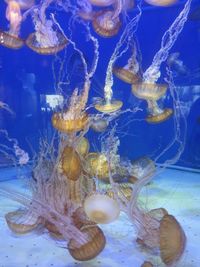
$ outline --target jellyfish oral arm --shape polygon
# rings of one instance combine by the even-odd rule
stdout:
[[[192,0],[187,0],[186,4],[185,4],[184,8],[167,31],[165,33],[162,38],[160,50],[157,52],[153,59],[153,61],[151,65],[145,72],[143,76],[144,81],[148,83],[154,83],[159,79],[160,75],[160,69],[161,63],[165,61],[167,58],[169,54],[169,52],[171,48],[174,44],[177,39],[178,36],[182,30],[187,19],[189,13]]]
[[[22,17],[19,4],[15,1],[9,1],[7,6],[6,13],[6,17],[9,22],[10,22],[10,26],[9,33],[13,34],[14,35],[18,36],[20,30],[20,26],[22,19]]]
[[[141,16],[141,9],[139,4],[138,3],[138,8],[139,12],[127,25],[124,31],[121,36],[119,41],[116,46],[114,51],[109,62],[108,67],[106,73],[106,79],[104,89],[104,97],[106,101],[106,103],[110,103],[113,95],[112,87],[113,85],[113,76],[112,72],[113,70],[113,66],[117,59],[119,58],[128,50],[130,41],[133,33],[136,31],[139,20]],[[122,46],[125,42],[126,44],[122,51],[120,53],[120,50]]]
[[[123,0],[119,0],[115,1],[115,9],[114,13],[112,17],[113,20],[117,18],[120,14],[122,10]]]

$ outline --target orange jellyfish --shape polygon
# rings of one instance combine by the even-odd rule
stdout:
[[[121,26],[121,22],[119,16],[114,16],[114,11],[108,10],[102,10],[98,12],[97,11],[92,21],[93,29],[94,27],[95,32],[101,36],[108,38],[113,36],[117,34]]]
[[[177,262],[183,253],[185,248],[186,238],[183,230],[178,222],[174,216],[170,215],[165,215],[162,219],[160,225],[160,253],[162,261],[167,265],[171,265],[175,262]]]
[[[141,99],[143,99],[147,101],[148,105],[149,114],[147,118],[146,117],[147,122],[154,123],[159,123],[166,120],[173,114],[173,110],[169,108],[164,109],[164,110],[159,107],[157,101],[158,100],[164,95],[165,95],[167,89],[167,85],[163,84],[147,83],[140,83],[136,84],[132,84],[132,93],[137,97]]]
[[[45,36],[44,39],[46,38],[46,41],[41,43],[37,37],[37,34],[39,33],[34,32],[36,33],[31,33],[28,37],[25,42],[28,47],[34,51],[40,54],[46,55],[50,55],[55,54],[64,49],[67,44],[68,41],[67,40],[61,33],[57,32],[55,33],[56,35],[56,42],[51,42],[53,43],[48,42],[49,37]],[[52,32],[51,34],[53,34]]]
[[[124,67],[114,66],[113,69],[113,73],[120,79],[125,82],[131,84],[138,83],[142,80],[141,76],[139,63],[137,57],[137,47],[135,41],[133,41],[132,46],[132,54],[127,63]]]
[[[24,43],[24,41],[18,36],[19,34],[22,17],[19,3],[17,1],[11,0],[12,1],[8,1],[8,4],[6,10],[6,17],[10,24],[9,26],[9,30],[8,32],[0,31],[0,44],[6,47],[14,49],[18,49],[22,47]]]
[[[174,216],[168,214],[166,210],[162,208],[158,208],[160,209],[155,209],[151,211],[146,214],[143,214],[143,218],[144,220],[140,229],[139,234],[140,237],[136,241],[143,246],[154,249],[157,248],[160,250],[160,256],[162,260],[166,265],[170,266],[175,263],[179,260],[183,253],[185,248],[186,240],[185,234],[181,226]]]
[[[68,245],[70,255],[75,259],[81,261],[86,261],[90,260],[94,258],[104,249],[106,242],[106,240],[102,230],[97,226],[93,225],[92,226],[84,225],[80,230],[88,236],[88,242],[80,246],[77,243],[74,239],[71,239]]]
[[[46,3],[46,0],[43,4],[40,9],[35,9],[33,15],[33,20],[35,28],[35,32],[31,33],[28,37],[25,42],[28,47],[39,54],[50,55],[54,54],[62,50],[67,45],[68,41],[62,32],[54,30],[54,25],[55,27],[53,20],[49,19],[47,19],[45,13],[47,6],[53,1],[51,0],[50,1]]]
[[[151,5],[160,6],[169,6],[177,2],[177,0],[146,0],[144,1]]]
[[[15,210],[17,211],[7,213],[5,216],[6,221],[9,228],[15,233],[20,234],[24,234],[29,232],[36,228],[41,222],[41,218],[40,220],[35,214],[28,210]]]
[[[52,125],[58,130],[62,132],[67,133],[77,132],[83,130],[86,126],[88,122],[88,117],[86,113],[83,113],[80,117],[68,118],[66,120],[65,116],[65,112],[61,113],[62,112],[56,112],[58,113],[54,113],[52,117]]]
[[[126,66],[125,67],[121,67],[115,66],[113,69],[113,73],[120,79],[125,82],[131,84],[138,83],[141,79],[140,75],[139,74],[134,72],[133,70],[132,72],[132,69]]]
[[[95,109],[103,113],[112,113],[117,111],[120,110],[123,104],[122,101],[117,100],[113,100],[111,101],[103,101],[95,104]]]

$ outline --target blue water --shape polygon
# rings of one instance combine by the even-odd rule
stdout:
[[[178,98],[177,106],[173,107],[173,102],[169,90],[163,98],[161,106],[171,108],[180,109],[185,120],[180,120],[180,128],[174,115],[166,121],[156,124],[147,123],[145,119],[147,115],[146,102],[137,98],[132,94],[130,85],[125,83],[114,76],[113,98],[123,101],[122,114],[111,122],[106,133],[98,133],[90,129],[86,135],[90,144],[90,152],[101,151],[101,143],[112,129],[116,127],[115,135],[120,139],[119,152],[122,162],[133,161],[141,157],[146,156],[156,161],[158,168],[165,162],[175,156],[180,148],[184,148],[171,167],[158,175],[143,189],[140,199],[147,209],[161,207],[166,208],[170,214],[174,215],[181,224],[187,236],[187,242],[185,251],[181,260],[176,267],[199,267],[199,218],[200,214],[199,205],[200,137],[200,13],[198,19],[193,20],[189,18],[174,45],[170,51],[170,55],[177,52],[184,68],[180,70],[175,66],[171,68],[174,81],[175,91]],[[51,123],[51,118],[55,110],[50,107],[46,100],[48,95],[54,95],[60,75],[58,58],[64,61],[64,70],[68,76],[64,78],[65,82],[69,80],[63,91],[64,98],[68,98],[76,87],[82,88],[84,79],[84,69],[78,53],[69,45],[57,55],[44,56],[36,53],[25,46],[18,50],[8,49],[0,45],[0,102],[6,103],[13,112],[12,114],[0,107],[0,176],[1,186],[24,193],[30,193],[29,180],[33,176],[32,165],[40,149],[40,138],[50,140],[55,132]],[[74,260],[62,246],[50,238],[47,230],[40,230],[21,237],[11,232],[8,228],[4,218],[5,214],[18,208],[19,204],[5,198],[0,194],[0,261],[0,267],[31,267],[35,266],[46,267],[108,267],[131,266],[140,267],[144,260],[154,258],[155,255],[139,250],[135,242],[137,234],[132,224],[122,212],[119,219],[112,224],[103,226],[107,240],[107,246],[100,256],[89,262],[83,263]],[[160,49],[162,36],[182,10],[185,0],[179,0],[175,5],[163,8],[155,7],[142,3],[142,14],[135,36],[140,53],[141,69],[145,71],[150,65],[156,52]],[[111,38],[103,38],[97,35],[91,27],[91,34],[97,38],[99,43],[99,60],[97,68],[92,80],[88,102],[88,106],[93,103],[94,98],[103,96],[107,65],[126,24],[124,17],[123,25],[118,35]],[[53,12],[68,37],[71,33],[73,41],[82,52],[90,69],[94,55],[92,45],[87,41],[85,28],[79,23],[72,23],[69,30],[68,25],[70,17],[64,12],[53,6],[48,11],[48,15]],[[21,149],[28,153],[30,160],[26,166],[12,165],[16,158],[13,153],[13,145],[16,141]],[[24,40],[34,29],[30,16],[22,24],[20,35]],[[6,2],[0,1],[0,28],[4,31],[8,30],[8,23],[5,17]],[[161,76],[158,83],[165,83],[167,75],[166,62],[161,65]],[[130,50],[115,63],[121,66],[125,65],[131,54]],[[200,6],[200,0],[192,0],[191,13]],[[132,109],[137,107],[141,110],[136,113],[123,111]],[[162,155],[163,150],[174,141],[174,145]],[[93,107],[88,110],[88,114],[98,114]],[[130,19],[136,15],[135,9],[129,12]],[[162,156],[157,160],[158,155]]]
[[[46,105],[41,99],[41,95],[54,94],[54,81],[52,73],[52,63],[55,56],[43,56],[35,53],[26,47],[16,51],[0,46],[0,97],[1,101],[6,102],[15,113],[13,117],[4,110],[0,110],[0,129],[7,129],[9,136],[17,139],[22,147],[30,153],[31,153],[29,142],[37,151],[39,137],[47,131],[51,131],[50,118],[52,112],[45,112]],[[181,102],[187,106],[186,117],[188,126],[184,152],[177,164],[184,167],[199,168],[200,164],[200,148],[199,144],[200,132],[200,57],[199,49],[200,45],[200,20],[195,21],[189,20],[185,24],[184,28],[170,52],[179,52],[181,59],[189,72],[186,76],[175,73],[175,85],[178,86],[178,92]],[[159,48],[162,36],[183,7],[183,1],[179,1],[176,5],[165,8],[156,8],[143,4],[143,13],[136,34],[142,57],[142,69],[146,69],[151,64],[153,57]],[[173,136],[173,132],[169,130],[173,128],[173,118],[154,126],[143,121],[130,123],[128,127],[124,127],[123,132],[127,132],[126,136],[122,137],[120,149],[123,156],[133,159],[141,155],[155,155],[158,147],[162,150]],[[92,31],[99,41],[100,51],[100,58],[96,73],[93,77],[89,100],[90,104],[92,97],[102,96],[105,77],[105,70],[111,55],[122,31],[115,37],[106,39],[98,36]],[[82,68],[79,56],[70,48],[68,50],[67,55],[69,72],[71,76],[71,83],[68,87],[66,94],[71,93],[75,86],[80,85],[81,77],[83,77]],[[123,109],[137,105],[138,100],[131,93],[130,86],[114,77],[114,98],[122,100],[124,104]],[[73,38],[77,45],[83,52],[88,63],[91,64],[93,56],[91,46],[84,42],[84,29],[80,24],[76,24],[73,30]],[[33,26],[29,17],[22,25],[21,35],[24,39],[33,30]],[[1,14],[1,28],[7,30],[8,24],[4,16],[5,4],[3,1],[0,6]],[[60,12],[58,16],[61,26],[64,27],[67,20],[67,16],[64,12]],[[165,67],[167,65],[163,64],[161,69],[162,75],[159,81],[163,82],[166,75]],[[128,60],[128,55],[125,55],[116,63],[123,64]],[[119,126],[124,124],[127,115],[119,117]],[[166,106],[172,106],[171,98],[166,98],[164,102]],[[136,114],[135,118],[145,119],[145,112]],[[193,10],[199,5],[198,1],[193,1],[191,10]],[[99,136],[89,132],[90,140],[94,140]],[[129,16],[134,16],[136,11],[132,11]],[[146,103],[141,103],[143,109],[146,107]],[[72,73],[71,66],[75,68],[75,73]],[[171,155],[166,155],[165,160]],[[60,52],[61,58],[64,52]]]

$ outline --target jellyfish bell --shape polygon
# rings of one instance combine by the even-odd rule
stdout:
[[[74,181],[78,180],[82,172],[82,167],[81,160],[78,153],[77,152],[74,148],[70,147],[66,146],[68,147],[65,147],[62,153],[60,162],[61,168],[62,173],[70,180]]]
[[[17,211],[7,213],[5,216],[6,221],[9,228],[15,233],[20,234],[24,234],[29,232],[35,229],[40,224],[41,220],[36,216],[34,214],[27,210],[15,210]]]
[[[111,5],[115,3],[117,1],[115,0],[89,0],[89,2],[93,5],[102,7],[106,7]]]
[[[68,242],[68,247],[70,255],[75,259],[81,261],[86,261],[90,260],[94,258],[104,249],[106,242],[106,240],[102,230],[97,226],[93,225],[91,226],[86,224],[82,226],[80,230],[88,236],[88,242],[80,246],[74,239],[71,239],[69,243]]]
[[[102,224],[107,224],[112,222],[115,221],[118,217],[120,213],[120,208],[118,204],[115,200],[108,196],[103,194],[97,193],[95,193],[86,198],[84,202],[84,209],[89,219],[97,223]]]
[[[115,100],[113,100],[109,102],[104,101],[106,102],[103,101],[96,104],[95,105],[95,109],[99,111],[99,112],[106,113],[112,113],[117,111],[120,110],[123,104],[123,102],[121,101]]]
[[[24,44],[24,40],[23,40],[19,37],[11,34],[7,32],[1,31],[0,29],[0,45],[1,45],[8,48],[15,49],[20,49]]]
[[[103,11],[96,12],[96,14],[92,22],[93,27],[96,33],[103,37],[109,38],[117,34],[121,26],[121,22],[118,16],[115,18],[113,18],[113,11],[107,10],[101,10]]]
[[[62,33],[58,32],[56,32],[57,43],[48,45],[42,45],[39,41],[38,43],[37,33],[35,32],[36,33],[31,33],[28,37],[25,42],[28,47],[32,50],[39,54],[46,55],[51,55],[55,54],[64,49],[68,42],[66,38],[64,37]],[[46,37],[47,40],[49,38],[47,37]],[[43,35],[43,38],[46,38],[44,37]]]
[[[160,99],[161,97],[165,95],[167,89],[167,85],[163,84],[147,83],[138,83],[132,85],[132,92],[137,98],[147,100],[155,100],[153,101]]]
[[[167,109],[162,110],[162,112],[155,114],[151,114],[147,116],[146,121],[150,123],[156,123],[154,124],[166,121],[168,119],[172,116],[173,112],[173,110],[169,108],[165,108]]]
[[[146,0],[144,1],[151,5],[160,6],[169,6],[174,4],[178,1],[176,0]]]
[[[90,125],[91,129],[92,129],[96,132],[103,132],[107,129],[108,125],[108,121],[106,119],[102,118],[96,118],[92,119],[91,123],[91,127]]]
[[[141,80],[141,78],[139,74],[137,73],[135,73],[129,69],[128,69],[124,67],[119,67],[115,66],[114,68],[113,66],[113,73],[121,80],[125,82],[130,84],[134,84],[140,82]]]
[[[16,3],[17,1],[18,5],[19,3],[20,9],[25,10],[30,8],[35,4],[35,0],[15,0]],[[12,0],[5,0],[6,3],[8,3]]]
[[[179,260],[183,253],[185,248],[186,240],[185,234],[181,226],[174,216],[167,214],[162,219],[160,225],[159,231],[160,235],[159,240],[160,238],[160,255],[162,260],[166,265],[170,266]]]
[[[71,119],[65,119],[64,117],[64,113],[56,112],[58,113],[54,113],[52,117],[52,123],[53,127],[62,132],[67,133],[77,132],[83,130],[87,124],[88,122],[88,115],[85,113],[81,116],[77,118]]]

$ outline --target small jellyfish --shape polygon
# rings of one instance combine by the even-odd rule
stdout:
[[[6,10],[6,17],[10,24],[9,25],[9,30],[8,32],[0,31],[0,44],[6,47],[14,49],[18,49],[22,47],[24,43],[24,41],[18,36],[19,34],[22,18],[20,7],[20,6],[17,1],[11,0],[12,1],[8,1],[8,4]]]
[[[99,112],[106,113],[112,113],[118,111],[120,108],[121,110],[122,105],[123,105],[122,101],[116,100],[112,100],[108,102],[107,102],[103,100],[102,102],[99,102],[95,104],[95,109],[99,111]]]
[[[134,84],[140,82],[141,80],[141,78],[139,74],[138,73],[134,73],[131,69],[124,67],[123,68],[121,67],[115,66],[113,69],[113,73],[120,79],[125,82],[130,84]]]
[[[151,5],[160,6],[168,6],[172,5],[178,1],[176,0],[146,0],[144,1]]]
[[[95,32],[101,36],[108,38],[113,36],[117,34],[121,26],[121,22],[118,16],[114,17],[114,12],[110,10],[101,10],[103,11],[96,12],[96,13],[93,20],[92,19],[92,24],[95,31]]]
[[[158,100],[166,93],[167,87],[165,84],[145,83],[140,83],[136,84],[132,84],[132,92],[137,98],[146,100],[147,101],[149,114],[147,118],[146,117],[147,122],[152,123],[158,123],[162,122],[166,120],[173,114],[173,110],[169,108],[164,109],[164,110],[159,107],[157,103],[157,99]]]
[[[28,37],[25,42],[28,47],[34,51],[40,54],[46,55],[50,55],[55,54],[64,49],[67,44],[67,40],[61,33],[57,32],[55,33],[56,37],[55,42],[49,42],[47,41],[48,37],[47,36],[45,43],[44,40],[41,44],[41,41],[38,40],[41,38],[37,38],[38,33],[31,33]],[[53,34],[53,33],[54,32],[50,33]],[[45,40],[45,39],[46,38],[42,39]]]
[[[116,220],[119,216],[120,212],[120,208],[117,202],[112,198],[106,195],[98,193],[94,193],[86,198],[84,202],[84,208],[85,212],[91,221],[93,221],[100,224],[107,224],[112,222]]]
[[[102,118],[94,118],[91,122],[91,128],[96,132],[103,132],[107,129],[108,125],[108,121],[106,119]]]
[[[80,246],[75,240],[71,239],[69,243],[68,242],[68,247],[70,255],[75,259],[81,261],[86,261],[90,260],[94,258],[104,249],[106,242],[106,240],[102,230],[97,226],[92,225],[92,226],[86,224],[82,226],[80,230],[88,236],[88,242]]]

